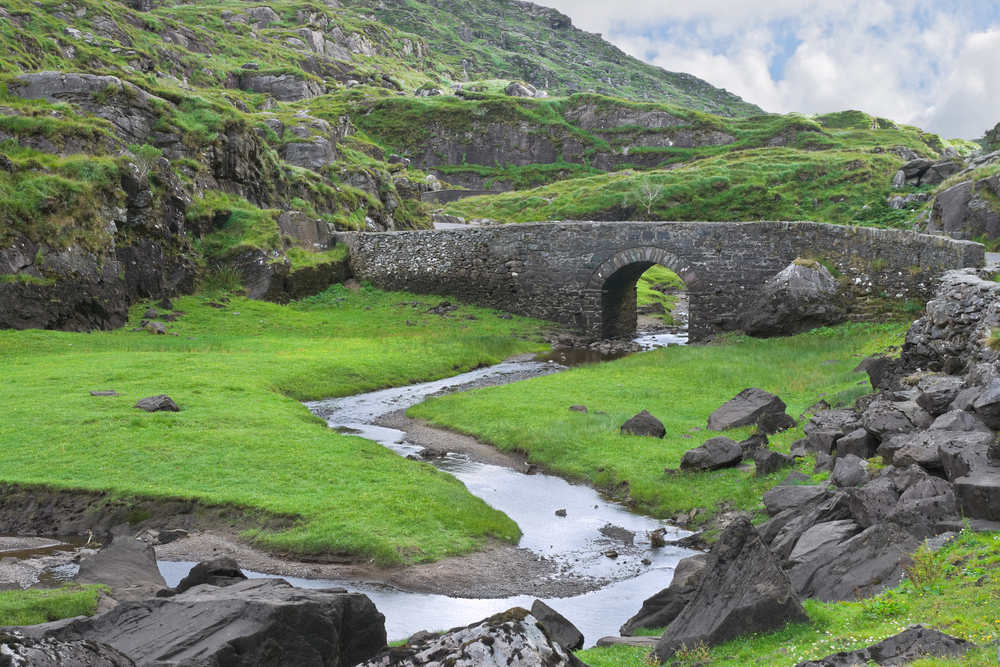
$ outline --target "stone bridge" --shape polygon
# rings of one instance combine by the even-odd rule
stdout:
[[[636,328],[636,282],[643,272],[657,263],[675,271],[687,285],[690,301],[689,335],[692,341],[734,328],[737,309],[767,280],[797,258],[818,259],[839,270],[854,293],[927,300],[932,292],[934,279],[948,269],[983,266],[985,247],[976,243],[905,231],[864,228],[805,222],[700,223],[696,222],[552,222],[391,233],[341,233],[337,240],[349,244],[353,275],[383,289],[449,296],[486,307],[558,322],[602,338],[630,335]]]

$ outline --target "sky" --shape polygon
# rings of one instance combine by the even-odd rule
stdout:
[[[736,94],[770,112],[822,113],[856,109],[953,138],[976,139],[1000,121],[1000,0],[822,0],[544,0],[534,0],[569,15],[578,28],[599,34],[632,56],[671,71],[689,73]]]

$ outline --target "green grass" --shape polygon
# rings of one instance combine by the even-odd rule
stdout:
[[[0,591],[0,626],[15,625],[33,625],[83,615],[91,616],[97,611],[97,601],[101,590],[110,591],[103,585],[88,585],[68,584],[60,588]]]
[[[670,312],[676,304],[677,296],[670,294],[666,294],[652,287],[659,286],[669,289],[684,290],[686,286],[680,278],[672,271],[660,265],[656,265],[645,272],[637,282],[637,306],[641,307],[653,303],[662,303],[667,313],[661,316],[665,324],[669,325],[675,322]]]
[[[664,475],[664,468],[677,469],[684,453],[717,433],[693,430],[705,428],[708,415],[723,402],[747,387],[759,387],[779,395],[788,404],[788,413],[796,417],[825,393],[828,401],[849,400],[870,389],[864,375],[851,373],[859,357],[901,342],[907,324],[896,323],[879,325],[848,325],[789,338],[761,340],[738,337],[725,345],[698,347],[673,347],[509,385],[432,399],[411,408],[407,414],[474,436],[503,450],[527,451],[530,460],[569,478],[584,480],[600,488],[616,488],[616,496],[630,496],[641,509],[660,517],[697,508],[707,509],[702,521],[719,511],[732,508],[761,511],[761,493],[784,477],[785,471],[761,479],[735,468],[708,474],[687,473]],[[617,430],[624,421],[645,408],[664,423],[668,435],[662,440],[620,435]],[[787,452],[793,440],[802,436],[801,426],[772,439],[772,448]],[[738,441],[750,435],[751,426],[724,433]],[[572,404],[584,404],[590,411],[587,415],[568,411]],[[627,480],[627,491],[616,486]]]
[[[908,579],[895,589],[876,596],[852,602],[824,603],[812,600],[803,602],[812,623],[792,625],[776,632],[742,637],[711,649],[709,658],[712,665],[723,667],[741,667],[763,661],[770,667],[788,667],[804,660],[815,660],[837,652],[857,650],[896,634],[912,623],[921,623],[985,647],[971,652],[961,659],[926,658],[910,663],[915,667],[985,667],[996,664],[996,647],[986,645],[1000,639],[1000,538],[998,533],[977,534],[966,530],[942,550],[924,559],[926,578],[919,583]],[[591,648],[575,655],[594,667],[643,667],[648,666],[646,649],[628,647]]]
[[[0,400],[5,406],[0,435],[4,448],[4,482],[105,491],[126,498],[193,498],[210,505],[233,505],[264,516],[296,516],[294,527],[281,533],[248,532],[262,547],[299,553],[342,553],[384,564],[434,559],[478,549],[488,537],[516,541],[520,532],[511,520],[468,493],[462,484],[428,464],[409,461],[369,441],[332,432],[297,401],[345,395],[453,375],[468,368],[495,363],[514,353],[544,349],[544,345],[520,339],[537,325],[528,319],[498,320],[492,312],[465,306],[453,317],[426,315],[408,305],[415,295],[381,293],[367,288],[354,292],[339,286],[290,307],[235,298],[225,311],[206,307],[200,297],[181,297],[174,305],[189,313],[168,327],[179,336],[157,336],[123,330],[80,334],[46,331],[0,331],[0,362],[8,371],[0,381]],[[167,393],[182,407],[179,413],[145,413],[131,407],[140,397]],[[124,397],[94,398],[88,390],[115,389]],[[149,304],[138,304],[131,313],[133,326]]]

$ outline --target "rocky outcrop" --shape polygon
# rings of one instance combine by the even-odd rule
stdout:
[[[137,664],[226,664],[250,666],[273,664],[274,656],[281,656],[282,664],[319,664],[352,665],[370,658],[386,645],[384,617],[365,595],[325,590],[296,589],[282,579],[252,579],[223,588],[207,585],[198,586],[177,596],[122,603],[103,614],[17,628],[24,636],[65,641],[90,641],[108,645],[130,657]]]
[[[583,667],[583,663],[541,629],[533,616],[526,609],[514,608],[479,622],[441,634],[422,632],[412,636],[403,646],[391,647],[362,663],[361,667],[415,667],[425,665],[449,665],[453,667],[477,667],[488,664],[516,666],[563,667]]]
[[[796,260],[760,287],[755,297],[748,301],[738,314],[736,323],[746,334],[757,337],[767,337],[798,334],[818,327],[836,325],[846,317],[844,298],[837,282],[825,267],[814,261]]]
[[[133,539],[127,534],[128,525],[116,531],[110,544],[81,562],[79,571],[74,578],[76,582],[84,584],[103,584],[112,588],[112,596],[119,602],[144,599],[153,596],[160,590],[166,588],[166,584],[158,569],[155,552],[153,547],[139,540]]]
[[[1000,234],[1000,208],[997,203],[1000,192],[1000,173],[985,178],[969,180],[953,186],[937,194],[934,200],[927,226],[928,231],[943,232],[956,239],[974,239],[984,235],[988,238],[997,238]]]
[[[655,647],[657,656],[662,663],[683,647],[694,648],[702,644],[712,646],[744,634],[774,630],[790,622],[806,622],[808,617],[802,607],[798,594],[747,518],[738,518],[727,527],[713,548],[701,576],[699,589],[691,601],[670,625]]]
[[[851,667],[859,665],[905,665],[925,657],[960,657],[975,646],[972,642],[945,634],[937,630],[914,624],[900,633],[863,649],[849,652],[843,651],[815,661],[802,661],[794,667]]]
[[[136,663],[123,653],[109,646],[88,640],[68,641],[30,638],[16,633],[0,635],[0,667],[18,667],[22,666],[39,667],[135,667]]]
[[[325,86],[317,81],[306,79],[290,74],[280,75],[252,75],[244,77],[242,86],[245,90],[256,93],[266,93],[283,102],[292,102],[307,99],[325,94]]]

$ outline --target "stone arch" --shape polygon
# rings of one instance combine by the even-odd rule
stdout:
[[[600,292],[600,329],[602,338],[609,338],[632,335],[637,327],[636,299],[636,284],[640,276],[655,264],[663,265],[676,273],[688,284],[691,277],[683,261],[673,253],[654,246],[638,246],[619,251],[603,262],[591,275],[586,289]]]

